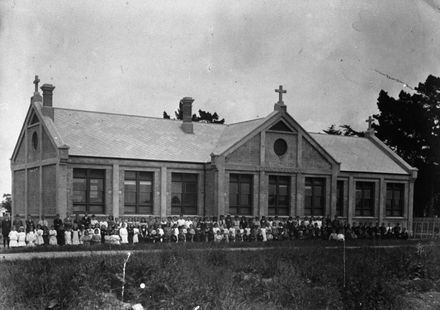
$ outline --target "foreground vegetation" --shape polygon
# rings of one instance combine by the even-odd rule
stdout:
[[[191,251],[181,245],[159,253],[135,253],[130,256],[126,265],[124,295],[122,304],[123,265],[128,255],[101,256],[61,259],[36,259],[29,261],[4,262],[0,264],[0,308],[5,309],[43,309],[49,306],[60,309],[115,309],[139,302],[148,309],[192,309],[198,306],[202,309],[407,309],[411,307],[411,297],[416,298],[425,292],[440,291],[440,249],[436,247],[413,247],[378,249],[364,248],[347,251],[344,277],[343,248],[328,250],[321,247],[281,248],[251,252],[231,251],[219,251],[214,248],[208,248],[204,251]]]

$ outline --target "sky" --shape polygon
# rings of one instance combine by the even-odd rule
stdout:
[[[308,131],[319,132],[333,124],[350,124],[355,130],[365,130],[367,116],[378,113],[377,98],[381,88],[393,96],[408,88],[384,75],[398,79],[412,87],[425,80],[430,73],[440,77],[440,0],[339,1],[335,0],[285,1],[165,1],[75,1],[53,0],[26,1],[0,0],[0,194],[11,192],[10,159],[26,115],[34,87],[34,76],[38,74],[42,83],[55,85],[53,103],[56,107],[161,117],[164,110],[173,115],[181,98],[187,96],[194,97],[193,110],[215,111],[229,123],[267,116],[279,96],[273,91],[281,84],[287,91],[283,98],[288,112]]]

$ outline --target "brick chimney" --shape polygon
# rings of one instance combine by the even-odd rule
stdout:
[[[181,126],[182,130],[186,133],[192,134],[193,133],[192,112],[192,104],[194,100],[193,98],[189,97],[184,97],[180,102],[180,109],[182,114],[183,122]]]
[[[41,86],[41,89],[43,93],[43,106],[51,107],[54,105],[52,104],[53,90],[56,88],[51,84],[45,84]]]

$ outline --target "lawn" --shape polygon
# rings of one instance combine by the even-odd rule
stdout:
[[[347,251],[344,269],[343,248],[328,250],[321,246],[283,247],[252,252],[246,251],[220,251],[214,247],[206,245],[206,251],[191,251],[190,247],[177,245],[159,253],[134,252],[128,259],[126,265],[124,294],[122,298],[123,267],[128,255],[103,256],[4,262],[0,263],[0,308],[5,309],[44,309],[49,305],[59,309],[119,309],[139,302],[148,309],[202,309],[403,309],[414,308],[415,301],[424,294],[436,294],[440,289],[440,247],[422,246],[418,248],[412,246],[397,248],[363,248]]]

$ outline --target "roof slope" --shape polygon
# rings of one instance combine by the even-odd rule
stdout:
[[[404,169],[370,140],[367,138],[346,136],[322,134],[318,133],[311,133],[311,136],[331,154],[335,159],[341,163],[341,171],[350,171],[374,173],[407,174],[409,173]]]
[[[54,119],[55,125],[63,140],[70,147],[69,154],[74,155],[117,158],[143,159],[169,161],[198,162],[210,162],[210,155],[226,126],[218,124],[194,123],[194,134],[186,134],[180,129],[181,121],[135,116],[54,108]]]
[[[241,140],[247,135],[252,132],[265,122],[269,118],[274,114],[272,113],[266,117],[238,123],[232,124],[227,125],[222,134],[218,142],[214,151],[214,154],[221,154],[232,146],[236,143]]]

